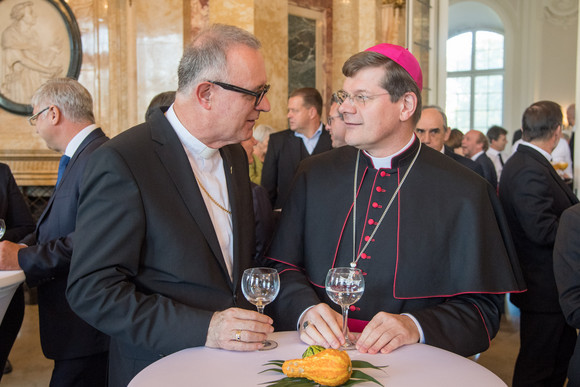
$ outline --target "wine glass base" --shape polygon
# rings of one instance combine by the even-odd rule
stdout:
[[[348,339],[347,338],[345,344],[340,347],[340,350],[356,350],[356,344],[352,342]]]
[[[263,351],[270,350],[274,349],[278,347],[278,343],[275,341],[267,340],[263,342],[263,346],[264,345],[260,350],[259,348],[259,351]]]

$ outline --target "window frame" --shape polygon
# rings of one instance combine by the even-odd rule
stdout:
[[[501,122],[490,124],[495,125],[503,126],[505,102],[505,93],[506,83],[505,79],[506,65],[506,36],[504,31],[491,28],[485,28],[480,26],[474,28],[457,31],[456,33],[448,37],[446,43],[451,39],[457,36],[467,33],[471,33],[471,70],[451,71],[446,71],[447,79],[454,78],[462,78],[469,77],[470,81],[470,109],[469,114],[470,120],[469,124],[471,128],[458,128],[464,131],[475,128],[474,122],[475,116],[475,81],[478,76],[485,76],[502,75],[502,85],[501,118]],[[481,31],[486,32],[491,32],[503,36],[503,67],[494,69],[477,70],[475,67],[477,50],[476,41],[476,33]],[[446,63],[448,62],[448,58],[446,58]]]

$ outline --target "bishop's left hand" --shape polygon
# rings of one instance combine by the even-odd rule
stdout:
[[[389,353],[398,348],[404,345],[418,343],[420,339],[420,334],[416,325],[410,317],[404,315],[392,314],[384,312],[379,312],[371,320],[360,335],[356,343],[357,349],[362,353],[375,354],[379,352],[384,353]]]

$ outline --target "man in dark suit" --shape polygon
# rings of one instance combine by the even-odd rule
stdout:
[[[254,219],[247,156],[239,142],[252,137],[252,129],[261,112],[270,111],[270,104],[265,95],[269,88],[259,41],[245,30],[225,25],[213,25],[199,34],[185,52],[178,68],[178,88],[174,104],[167,109],[159,108],[143,123],[120,134],[95,152],[89,164],[81,192],[77,229],[67,295],[74,310],[91,324],[111,336],[110,370],[109,386],[126,386],[138,372],[161,357],[189,347],[204,346],[241,351],[256,351],[273,330],[272,319],[259,313],[243,296],[240,285],[243,271],[251,265],[254,248]]]
[[[476,130],[470,130],[465,135],[462,141],[462,147],[465,157],[469,158],[477,163],[482,167],[484,178],[497,190],[497,176],[493,162],[489,158],[485,153],[489,147],[489,143],[484,133]]]
[[[39,320],[42,349],[46,357],[55,361],[50,386],[102,386],[106,384],[107,377],[108,337],[83,321],[71,310],[65,295],[69,267],[73,249],[72,238],[75,228],[81,179],[90,154],[108,139],[95,124],[90,93],[77,81],[65,78],[51,80],[40,87],[33,97],[32,103],[35,113],[29,120],[46,143],[49,148],[63,154],[55,190],[37,224],[35,231],[23,239],[20,244],[5,242],[0,243],[0,269],[23,269],[27,284],[38,289]]]
[[[310,156],[332,149],[331,137],[320,120],[322,112],[322,98],[319,92],[313,88],[301,88],[292,92],[288,101],[288,113],[289,129],[276,133],[271,133],[263,167],[261,184],[267,190],[274,209],[281,209],[289,192],[294,175],[300,161]]]
[[[483,170],[481,166],[472,160],[458,154],[445,145],[445,141],[449,139],[450,131],[447,125],[447,119],[446,115],[440,107],[433,105],[429,106],[423,106],[421,116],[416,128],[415,132],[421,142],[426,145],[448,156],[464,166],[474,171],[483,177]]]
[[[13,242],[17,242],[34,230],[34,222],[28,206],[25,201],[23,196],[17,185],[8,165],[0,163],[0,218],[5,220],[6,230],[1,239]],[[11,371],[11,367],[9,362],[7,363],[8,356],[22,324],[25,308],[23,287],[21,286],[17,288],[0,325],[0,381],[2,378],[2,374]]]
[[[562,386],[565,380],[568,362],[573,350],[576,337],[576,330],[567,324],[558,301],[558,292],[554,276],[552,255],[560,216],[564,210],[579,201],[550,164],[551,153],[560,139],[562,114],[559,104],[549,101],[541,101],[533,104],[525,110],[522,120],[523,142],[505,164],[499,188],[499,196],[507,218],[528,288],[527,292],[511,295],[511,301],[521,310],[520,323],[521,346],[514,370],[513,386]]]
[[[559,293],[559,301],[568,324],[577,329],[580,329],[580,204],[576,204],[563,212],[561,216],[555,242],[553,255],[554,263],[554,272],[556,283]],[[576,387],[580,386],[580,339],[576,339],[576,346],[568,367],[568,387]]]

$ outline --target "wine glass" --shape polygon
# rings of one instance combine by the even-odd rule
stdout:
[[[0,219],[0,239],[4,236],[6,229],[6,225],[4,219]]]
[[[331,300],[341,306],[342,310],[342,315],[343,321],[342,332],[345,339],[345,343],[341,349],[347,350],[351,350],[356,348],[354,343],[349,340],[347,336],[347,324],[349,307],[358,301],[361,297],[364,291],[365,284],[363,275],[361,270],[357,268],[343,267],[339,267],[330,269],[327,275],[325,285],[327,294]]]
[[[568,167],[568,163],[563,159],[561,158],[557,158],[551,161],[554,168],[560,177],[563,177],[564,173],[564,170]]]
[[[273,268],[259,267],[257,268],[251,268],[244,271],[242,279],[242,291],[246,299],[251,303],[256,306],[259,313],[264,314],[264,307],[273,301],[278,294],[280,287],[279,273]],[[263,342],[264,346],[259,350],[268,350],[276,348],[278,345],[275,341],[267,340]]]

